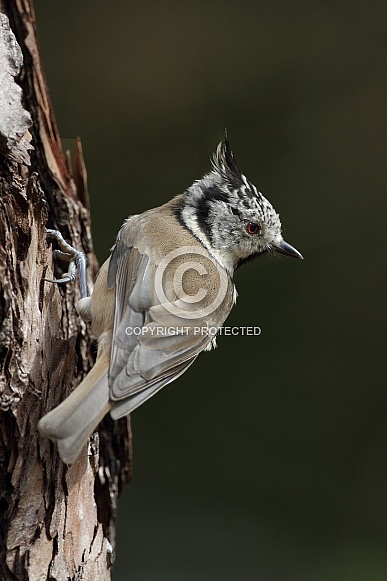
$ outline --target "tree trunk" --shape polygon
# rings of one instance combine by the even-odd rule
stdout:
[[[58,228],[68,242],[86,254],[90,290],[97,266],[91,240],[86,176],[79,139],[76,147],[75,162],[63,154],[41,66],[36,37],[34,10],[30,0],[0,0],[0,356],[0,580],[108,580],[113,559],[117,494],[130,477],[130,427],[127,419],[114,423],[107,417],[76,463],[68,468],[62,463],[52,442],[39,436],[36,426],[41,416],[60,402],[85,376],[93,362],[93,351],[87,327],[76,314],[74,304],[79,297],[78,286],[71,284],[61,287],[45,282],[45,278],[59,277],[67,265],[53,263],[51,242],[46,239],[45,228]]]

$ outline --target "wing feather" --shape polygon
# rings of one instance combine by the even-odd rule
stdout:
[[[149,382],[143,390],[115,403],[110,413],[114,420],[118,419],[130,413],[155,394],[166,385],[179,377],[195,360],[197,355],[179,367],[175,368],[174,373],[155,382]]]
[[[110,395],[113,400],[120,400],[112,413],[113,417],[121,417],[136,407],[185,371],[201,351],[207,347],[212,337],[206,332],[207,324],[203,319],[185,319],[171,313],[165,305],[160,304],[155,291],[155,274],[157,266],[148,254],[140,251],[134,245],[130,247],[119,239],[115,249],[114,267],[116,276],[115,280],[116,290],[115,314],[112,349],[109,372]],[[166,330],[174,329],[172,335]],[[175,306],[180,302],[176,297]]]

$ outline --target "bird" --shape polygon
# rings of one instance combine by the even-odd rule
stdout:
[[[161,206],[127,217],[120,230],[110,256],[101,267],[91,296],[82,296],[76,305],[77,314],[91,324],[90,332],[98,341],[96,362],[84,379],[66,399],[40,419],[38,427],[41,434],[57,442],[60,457],[66,465],[74,463],[102,419],[109,412],[114,421],[132,412],[166,385],[174,381],[190,367],[202,351],[208,351],[216,346],[216,337],[235,303],[237,294],[233,280],[234,272],[247,261],[271,253],[302,259],[302,255],[282,238],[280,219],[272,205],[240,171],[226,133],[211,159],[211,170],[180,194]],[[71,249],[58,231],[50,230],[62,249],[58,254],[72,263],[71,274],[53,282],[67,282],[74,279],[74,264],[80,264],[81,252]]]

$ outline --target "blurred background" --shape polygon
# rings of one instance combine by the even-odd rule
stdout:
[[[239,298],[227,325],[257,325],[263,329],[260,337],[220,337],[217,351],[202,355],[186,374],[133,414],[134,478],[120,498],[117,553],[112,580],[228,581],[237,580],[379,581],[387,578],[387,391],[385,383],[386,276],[385,225],[386,204],[385,149],[387,122],[386,99],[387,86],[386,53],[387,2],[371,0],[317,0],[205,1],[35,0],[41,51],[59,129],[67,148],[78,134],[82,139],[88,172],[95,248],[102,263],[125,217],[170,200],[210,168],[209,160],[226,126],[239,167],[271,201],[282,218],[284,238],[304,254],[304,262],[269,256],[246,265],[235,274]]]

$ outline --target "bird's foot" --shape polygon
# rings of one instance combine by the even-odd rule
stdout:
[[[88,295],[86,276],[86,263],[84,254],[81,251],[77,250],[65,241],[62,235],[58,230],[46,229],[46,235],[50,238],[56,239],[60,250],[54,250],[54,256],[64,261],[69,263],[68,271],[62,275],[60,279],[44,279],[48,282],[62,284],[75,281],[77,269],[79,273],[80,283],[80,290],[81,298],[87,297]]]

